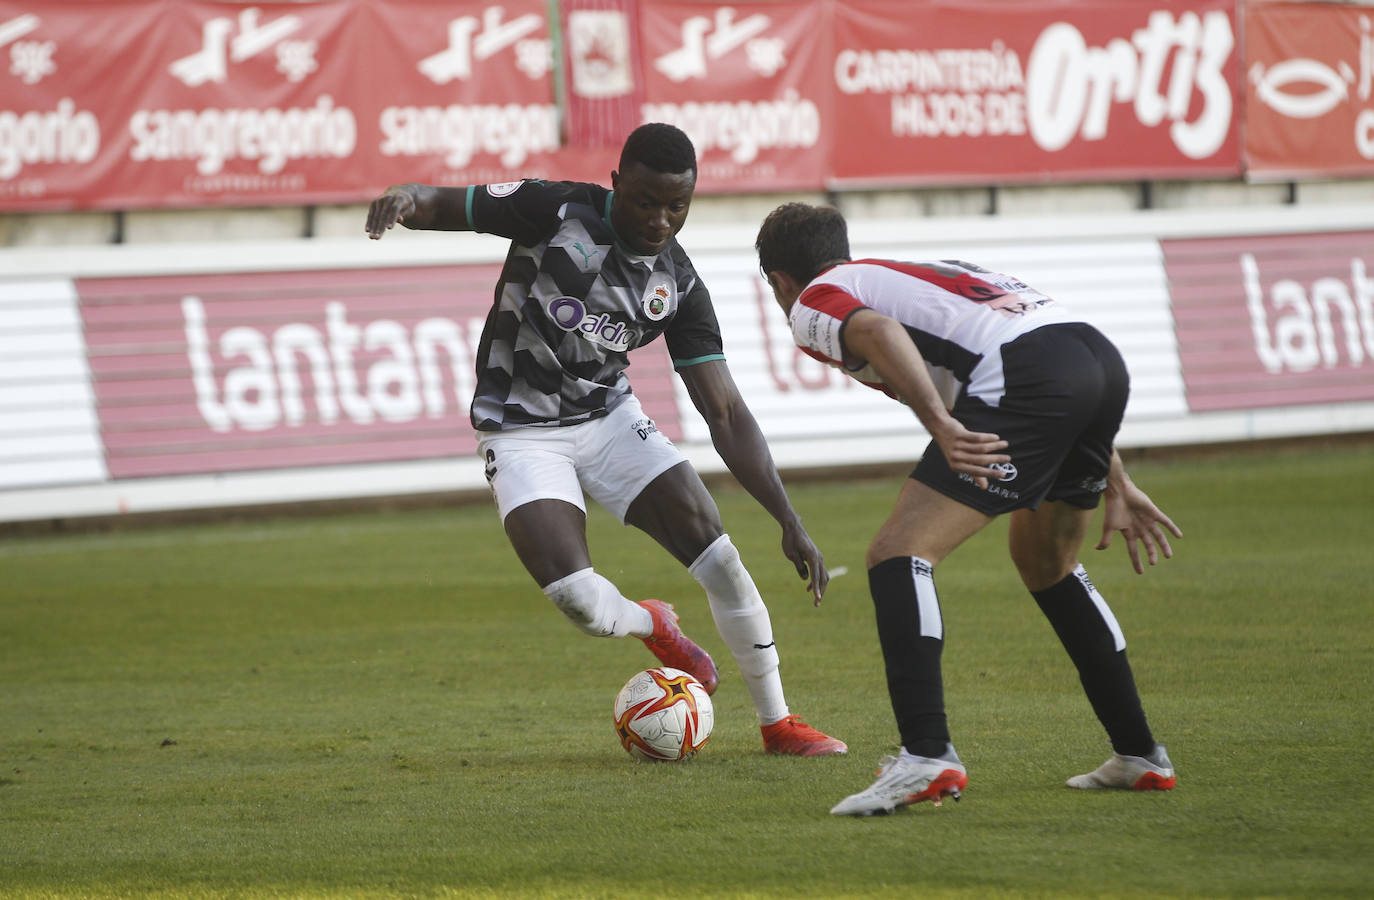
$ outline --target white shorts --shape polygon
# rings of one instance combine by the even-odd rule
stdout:
[[[529,426],[505,432],[479,432],[478,450],[502,520],[515,508],[535,500],[554,499],[567,501],[586,512],[583,491],[623,523],[630,504],[656,477],[687,459],[644,413],[638,400],[631,394],[604,417],[569,426]]]

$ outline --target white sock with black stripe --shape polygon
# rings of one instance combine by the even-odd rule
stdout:
[[[613,584],[589,566],[544,586],[543,591],[566,618],[582,631],[593,636],[610,637],[646,637],[652,634],[653,626],[649,611],[625,598]]]
[[[771,628],[770,615],[753,581],[728,536],[722,534],[687,569],[705,589],[717,629],[736,661],[755,706],[761,724],[768,725],[785,717],[788,713],[779,671],[779,659]]]

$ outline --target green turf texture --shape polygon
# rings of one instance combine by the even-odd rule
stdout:
[[[0,889],[2,897],[1139,897],[1365,897],[1374,886],[1374,798],[1368,764],[1373,727],[1374,448],[1359,445],[1134,462],[1135,479],[1186,531],[1174,559],[1136,577],[1121,546],[1083,553],[1085,565],[1121,620],[1146,707],[1180,774],[1173,793],[1077,792],[1063,778],[1096,767],[1110,752],[1065,656],[1008,562],[1002,521],[963,546],[937,570],[946,623],[945,677],[951,729],[971,779],[962,801],[865,820],[829,816],[832,803],[865,786],[895,741],[862,561],[867,540],[888,512],[901,476],[794,484],[791,495],[832,567],[847,566],[817,610],[780,553],[778,528],[734,485],[715,489],[725,521],[770,605],[792,711],[850,743],[847,758],[802,759],[765,757],[749,700],[694,580],[643,536],[594,509],[588,528],[596,565],[630,597],[657,596],[677,604],[685,626],[721,663],[716,732],[698,758],[683,764],[635,763],[618,745],[611,726],[612,697],[630,674],[655,662],[638,640],[593,640],[566,624],[516,563],[489,505],[127,528],[105,533],[9,536],[0,541]]]

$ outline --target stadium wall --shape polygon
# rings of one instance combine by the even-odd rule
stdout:
[[[361,237],[259,242],[0,249],[0,522],[481,490],[485,482],[465,413],[472,388],[472,358],[505,244],[495,238],[398,232],[377,243]],[[851,218],[854,256],[964,259],[1024,278],[1101,328],[1120,345],[1133,375],[1133,394],[1119,442],[1126,448],[1374,431],[1374,218],[1363,204],[1020,217]],[[798,353],[756,267],[752,246],[757,216],[736,223],[692,222],[681,237],[715,297],[731,366],[783,469],[914,461],[927,439],[913,417],[894,403]],[[659,343],[636,353],[630,373],[648,411],[704,472],[724,470]]]

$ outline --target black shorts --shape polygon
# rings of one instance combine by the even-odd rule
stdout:
[[[1129,375],[1116,347],[1094,327],[1079,322],[1045,326],[1027,333],[1001,347],[1006,391],[997,407],[961,392],[952,412],[970,431],[995,433],[1008,442],[1005,452],[1012,457],[1002,481],[992,481],[986,490],[978,488],[971,476],[951,471],[938,445],[932,441],[910,477],[989,516],[1037,506],[1044,500],[1063,501],[1084,509],[1095,509],[1105,488],[1115,436],[1119,429],[1129,393]]]

